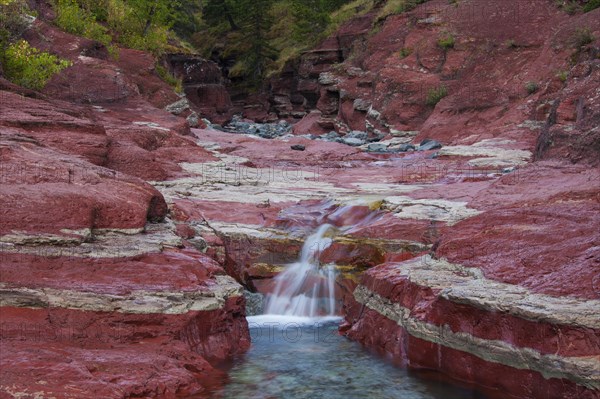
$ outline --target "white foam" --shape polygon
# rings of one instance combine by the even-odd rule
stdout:
[[[266,315],[248,316],[247,318],[250,328],[263,327],[282,329],[290,326],[291,325],[311,325],[336,322],[340,322],[343,318],[339,316],[309,317],[289,315],[271,314],[264,314]]]
[[[315,233],[307,238],[302,249],[299,261],[288,266],[286,270],[274,278],[277,284],[273,293],[267,296],[266,307],[267,314],[312,318],[325,315],[332,316],[337,314],[335,281],[337,272],[333,265],[320,266],[319,255],[332,244],[333,240],[325,235],[333,226],[326,224],[319,227]]]

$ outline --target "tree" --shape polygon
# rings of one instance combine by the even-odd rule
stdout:
[[[235,21],[236,16],[236,12],[239,8],[239,1],[233,0],[207,0],[203,7],[202,11],[204,20],[210,25],[213,26],[217,25],[224,21],[227,21],[231,30],[239,30],[238,26]]]
[[[299,38],[308,36],[314,38],[316,38],[326,30],[330,23],[330,13],[349,2],[349,0],[289,0],[296,21],[295,26],[295,31]]]
[[[127,4],[131,7],[137,19],[141,24],[141,35],[146,37],[152,25],[165,26],[170,26],[173,20],[174,12],[179,5],[179,1],[161,0],[127,0]]]
[[[172,29],[182,38],[188,38],[193,35],[201,24],[200,15],[202,8],[201,1],[195,0],[180,0],[179,3],[174,10]]]
[[[275,59],[278,51],[269,45],[266,35],[272,24],[272,20],[269,14],[271,8],[275,0],[240,0],[238,5],[240,10],[245,10],[245,15],[240,14],[242,29],[250,44],[249,51],[245,54],[247,66],[251,81],[256,84],[262,80],[266,72],[266,65],[269,59]]]

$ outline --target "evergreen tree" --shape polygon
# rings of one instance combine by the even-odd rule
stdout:
[[[306,38],[314,39],[318,37],[326,30],[330,22],[329,14],[350,0],[289,0],[295,20],[294,30],[298,39],[306,41]]]
[[[188,38],[193,35],[201,24],[200,13],[202,9],[201,1],[197,0],[180,0],[174,8],[173,17],[173,22],[172,26],[174,31],[182,38]]]
[[[238,30],[238,26],[235,20],[237,16],[236,12],[239,8],[239,0],[206,0],[202,9],[203,17],[206,23],[211,26],[215,26],[227,20],[231,30]]]
[[[269,45],[266,36],[273,22],[269,13],[275,0],[239,0],[237,9],[243,34],[249,44],[248,49],[243,56],[245,65],[251,82],[257,84],[262,80],[266,72],[266,67],[269,60],[275,59],[278,51]]]

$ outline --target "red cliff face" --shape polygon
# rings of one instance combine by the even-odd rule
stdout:
[[[123,49],[118,62],[111,60],[98,44],[69,35],[40,21],[26,35],[33,45],[72,60],[74,65],[53,79],[41,94],[21,89],[0,78],[0,219],[0,267],[2,299],[0,311],[1,360],[0,385],[1,396],[88,397],[178,397],[202,392],[220,384],[225,375],[213,365],[247,350],[250,343],[241,286],[225,274],[221,266],[181,239],[168,213],[168,206],[162,194],[146,181],[162,181],[187,175],[180,165],[184,162],[207,162],[217,159],[195,143],[186,120],[161,109],[179,99],[155,74],[153,57],[141,52]]]
[[[245,351],[250,345],[241,285],[264,294],[273,290],[273,277],[298,256],[305,235],[321,223],[333,224],[334,245],[320,255],[322,263],[337,262],[346,336],[387,354],[404,366],[440,371],[452,377],[487,388],[492,396],[523,398],[596,398],[600,387],[599,251],[599,157],[600,73],[598,41],[575,48],[573,40],[581,26],[600,39],[598,11],[568,16],[546,0],[493,2],[432,0],[407,13],[388,17],[371,30],[376,11],[351,22],[272,83],[278,113],[298,118],[311,111],[295,128],[295,133],[356,129],[385,132],[386,139],[417,143],[429,137],[442,142],[442,149],[378,155],[356,147],[298,137],[274,140],[189,127],[185,120],[162,109],[179,99],[156,75],[151,56],[124,49],[117,63],[92,42],[65,34],[40,21],[27,35],[34,45],[73,60],[74,65],[52,80],[42,93],[27,91],[0,79],[0,292],[0,392],[6,397],[185,397],[223,383],[224,375],[215,364]],[[447,88],[437,105],[427,99],[431,89]],[[215,99],[226,114],[229,99],[219,90]],[[213,69],[192,79],[218,79]],[[528,94],[527,82],[537,82],[538,90]],[[452,35],[453,46],[438,43]]]
[[[416,175],[434,182],[415,193],[421,199],[462,200],[478,212],[456,223],[437,224],[428,256],[385,263],[367,271],[346,306],[348,324],[343,327],[348,336],[387,353],[409,367],[440,370],[454,377],[520,398],[596,397],[600,388],[598,322],[600,260],[598,250],[598,181],[599,139],[598,130],[600,71],[597,55],[600,30],[598,11],[570,16],[544,1],[518,2],[457,2],[428,1],[411,12],[386,18],[366,41],[365,49],[334,72],[332,78],[347,97],[339,100],[337,121],[353,129],[369,130],[369,126],[390,132],[393,138],[414,131],[414,143],[429,137],[445,144],[437,153],[438,167],[431,161],[414,167]],[[518,167],[517,171],[492,182],[485,182],[485,169]],[[596,37],[595,43],[582,46],[574,42],[584,28]],[[428,103],[428,97],[440,86],[446,89],[438,104]],[[519,151],[530,152],[533,164],[517,161]],[[485,149],[504,147],[500,160]],[[361,111],[357,99],[369,105],[377,113]],[[452,36],[454,43],[444,48],[438,40]],[[310,123],[301,125],[300,134],[312,130]],[[526,82],[535,82],[537,87],[528,91]],[[569,367],[555,367],[555,362],[562,362]],[[403,173],[405,183],[412,173]]]

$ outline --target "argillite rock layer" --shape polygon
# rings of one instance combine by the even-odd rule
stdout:
[[[337,294],[345,320],[340,330],[347,337],[386,354],[405,367],[439,371],[456,380],[478,386],[493,397],[534,398],[599,398],[600,390],[600,9],[570,16],[547,0],[465,1],[430,0],[405,13],[377,19],[378,9],[347,22],[332,36],[267,82],[264,107],[246,106],[243,116],[261,122],[281,118],[298,121],[289,134],[270,140],[258,135],[226,133],[193,116],[225,124],[235,109],[216,64],[192,56],[173,54],[165,60],[184,81],[186,98],[180,97],[158,77],[152,55],[122,48],[117,62],[91,41],[64,33],[40,18],[24,35],[34,46],[74,62],[38,93],[0,80],[0,397],[82,398],[182,397],[214,390],[227,379],[218,364],[246,351],[250,345],[244,290],[268,295],[275,287],[274,277],[297,258],[305,238],[317,225],[331,223],[333,244],[319,255],[323,264],[334,263],[338,271]],[[576,37],[584,29],[595,39],[583,44]]]

